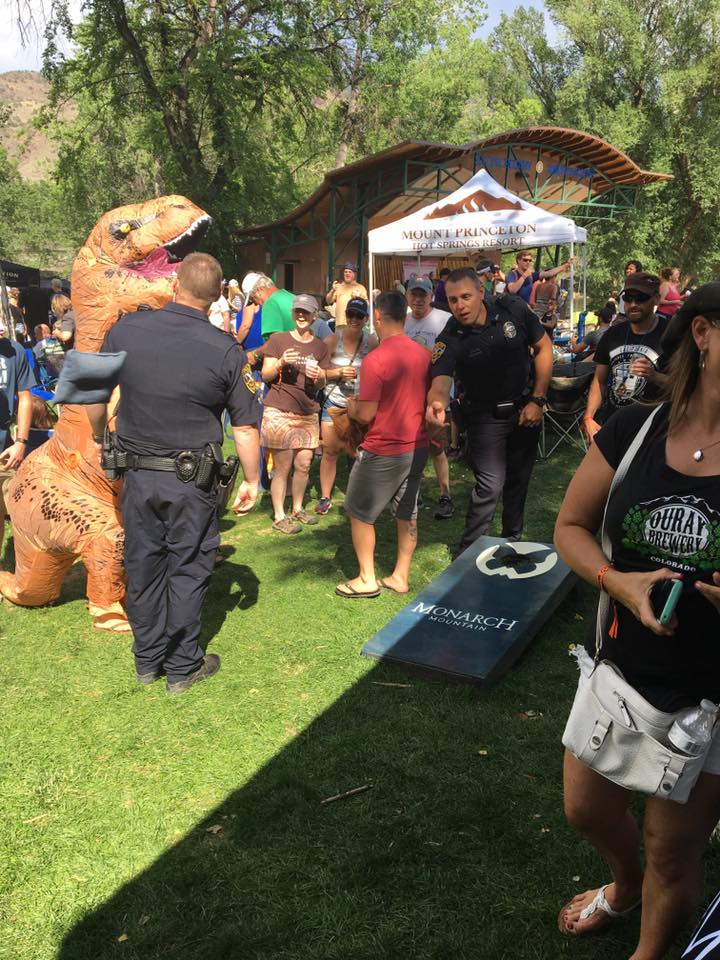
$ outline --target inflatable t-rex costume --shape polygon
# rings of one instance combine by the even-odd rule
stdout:
[[[97,628],[121,631],[130,630],[121,604],[124,596],[123,537],[119,509],[120,482],[110,482],[100,468],[86,412],[82,406],[64,405],[52,439],[28,456],[9,485],[6,501],[13,526],[16,567],[14,575],[0,571],[0,593],[12,603],[31,607],[44,605],[58,598],[65,574],[78,555],[86,568],[88,606]],[[193,250],[205,234],[212,221],[200,208],[181,196],[168,196],[115,209],[101,217],[75,260],[72,273],[72,302],[76,318],[75,349],[86,352],[98,352],[110,327],[125,313],[135,311],[141,304],[156,309],[172,297],[171,281],[179,260]]]

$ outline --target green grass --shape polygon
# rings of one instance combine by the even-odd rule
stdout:
[[[290,539],[271,533],[267,502],[249,519],[223,522],[223,541],[234,552],[213,578],[204,621],[204,637],[224,659],[221,674],[180,697],[169,698],[162,685],[137,686],[127,638],[94,633],[84,606],[82,569],[74,567],[58,607],[33,611],[1,606],[3,655],[0,703],[2,750],[0,869],[0,957],[9,960],[160,960],[328,960],[403,957],[411,960],[625,958],[636,940],[637,923],[622,924],[600,940],[566,942],[555,930],[555,914],[571,895],[606,878],[594,851],[564,824],[561,807],[561,733],[574,690],[576,672],[566,648],[581,637],[592,618],[592,590],[573,592],[510,674],[489,692],[365,660],[358,655],[361,645],[405,604],[389,593],[374,601],[345,602],[334,597],[335,584],[356,572],[347,521],[337,507],[316,527]],[[447,562],[460,533],[470,474],[453,465],[454,492],[461,509],[450,523],[432,520],[435,484],[428,473],[412,586],[418,592]],[[547,541],[575,459],[564,454],[536,467],[528,508],[526,536]],[[378,528],[379,573],[391,570],[395,542],[391,522],[383,518]],[[372,791],[323,807],[322,798],[372,781]],[[709,854],[711,892],[720,880],[716,853]],[[525,719],[528,708],[542,715]]]

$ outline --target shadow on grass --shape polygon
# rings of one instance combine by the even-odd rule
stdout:
[[[67,933],[56,960],[385,960],[557,960],[568,948],[553,926],[559,906],[578,890],[571,877],[599,873],[597,861],[582,840],[565,828],[562,821],[560,732],[573,692],[573,669],[568,658],[547,657],[549,645],[558,641],[558,620],[534,644],[512,677],[490,691],[439,679],[431,683],[401,669],[380,663],[347,691],[247,783],[232,793],[183,839]],[[631,922],[603,938],[604,958],[627,956],[638,928]],[[573,958],[598,958],[594,944],[573,944]],[[324,805],[322,799],[372,783],[371,789]],[[573,629],[573,612],[567,602],[557,615]],[[536,724],[520,712],[529,706],[542,711]],[[212,697],[210,686],[189,695]]]
[[[589,847],[565,826],[562,818],[560,734],[574,690],[574,669],[555,647],[576,637],[575,600],[565,602],[514,672],[489,692],[438,680],[430,684],[397,668],[379,664],[334,703],[247,783],[232,793],[176,845],[75,926],[62,943],[56,960],[395,960],[546,960],[626,957],[637,938],[637,920],[614,928],[599,942],[565,942],[554,928],[557,911],[573,894],[605,876]],[[313,531],[313,574],[354,561],[348,524]],[[232,598],[232,583],[240,582],[248,603],[260,584],[249,569],[228,562],[216,571],[211,590]],[[294,541],[311,536],[305,531],[297,538],[280,538],[275,546],[290,577],[308,571],[308,555]],[[379,562],[395,552],[390,523],[379,529]],[[369,783],[373,788],[325,806],[322,799]],[[446,542],[448,526],[426,526],[424,541]],[[540,710],[540,720],[528,723],[528,706]],[[212,689],[199,688],[188,696],[212,696]],[[204,633],[218,629],[208,621]]]
[[[537,726],[517,719],[517,699],[498,689],[482,696],[474,688],[435,682],[429,697],[420,680],[379,666],[353,687],[242,788],[233,793],[180,842],[66,935],[57,960],[271,960],[376,960],[401,957],[410,960],[558,960],[568,948],[554,928],[554,917],[563,901],[578,889],[571,881],[574,870],[589,878],[600,868],[581,840],[562,827],[560,751],[556,737],[539,737]],[[601,954],[593,943],[573,943],[573,958],[626,957],[638,933],[635,920],[603,937]],[[322,799],[372,782],[368,791],[323,806]]]

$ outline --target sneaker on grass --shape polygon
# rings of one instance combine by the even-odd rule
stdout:
[[[454,505],[450,496],[444,495],[439,498],[437,507],[434,515],[435,519],[447,519],[451,518],[454,512]]]
[[[328,513],[332,506],[332,500],[328,497],[321,497],[315,508],[315,513],[319,515],[324,515]]]
[[[319,522],[317,517],[311,515],[305,510],[303,509],[292,514],[292,519],[304,525],[314,525]]]
[[[302,528],[300,524],[295,522],[290,518],[286,516],[279,520],[273,522],[272,527],[275,530],[284,534],[296,534],[300,532]]]

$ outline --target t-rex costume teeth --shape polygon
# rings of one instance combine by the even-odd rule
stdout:
[[[126,632],[130,629],[124,611],[123,535],[119,509],[120,482],[110,482],[100,468],[86,412],[82,406],[64,405],[52,439],[26,458],[8,488],[6,501],[12,522],[16,565],[14,574],[0,572],[0,593],[12,603],[30,607],[41,606],[58,599],[65,574],[78,556],[87,570],[88,607],[97,628]],[[172,280],[177,262],[194,249],[208,230],[212,219],[184,196],[167,196],[110,210],[98,221],[75,260],[72,272],[72,302],[76,318],[75,349],[87,352],[98,352],[109,329],[122,314],[137,310],[141,306],[157,309],[172,297]]]

